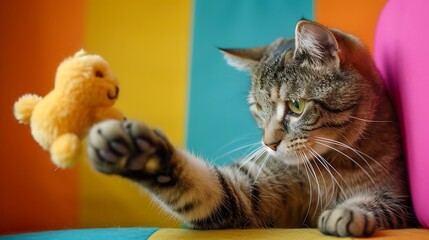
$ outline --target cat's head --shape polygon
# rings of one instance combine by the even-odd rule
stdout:
[[[229,64],[240,70],[248,71],[252,77],[252,82],[248,100],[251,111],[259,126],[264,131],[262,140],[269,152],[274,156],[291,164],[297,164],[303,161],[314,159],[321,155],[333,150],[332,146],[340,148],[337,144],[353,145],[361,139],[369,121],[374,118],[374,110],[377,103],[381,83],[370,56],[366,48],[358,39],[353,36],[334,29],[329,29],[317,23],[303,20],[296,24],[295,38],[285,39],[279,39],[266,46],[249,49],[221,49]]]

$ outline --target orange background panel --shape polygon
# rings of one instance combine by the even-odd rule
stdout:
[[[351,33],[361,39],[369,48],[372,53],[372,49],[374,38],[375,28],[379,14],[386,1],[387,0],[365,0],[355,1],[333,0],[315,0],[315,20],[320,23],[329,27],[337,28],[346,32]]]
[[[14,102],[22,95],[26,93],[35,93],[43,96],[52,88],[56,67],[61,60],[75,51],[82,47],[83,30],[83,0],[67,1],[43,0],[39,1],[0,1],[0,70],[1,74],[0,87],[0,151],[2,155],[0,162],[0,195],[0,234],[6,233],[49,229],[70,228],[77,226],[78,216],[78,169],[60,171],[50,162],[48,153],[44,152],[31,137],[29,127],[21,125],[14,119],[12,107]]]

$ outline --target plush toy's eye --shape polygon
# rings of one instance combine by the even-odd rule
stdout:
[[[96,70],[95,72],[95,76],[99,78],[103,78],[104,76],[103,72],[100,70]]]

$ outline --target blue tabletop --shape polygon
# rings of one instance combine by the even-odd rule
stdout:
[[[103,229],[101,228],[99,229],[86,229],[66,230],[48,231],[32,233],[18,234],[12,235],[0,236],[0,240],[98,240],[96,239],[105,240],[145,240],[149,238],[152,234],[158,230],[158,228],[107,228]]]

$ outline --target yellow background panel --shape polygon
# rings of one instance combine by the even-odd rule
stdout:
[[[152,126],[163,130],[174,144],[180,146],[184,144],[187,86],[188,58],[190,38],[191,18],[191,0],[145,1],[88,0],[86,8],[85,48],[88,52],[102,55],[110,64],[119,81],[120,89],[120,96],[116,105],[128,118],[143,121]],[[155,226],[164,227],[181,226],[163,214],[161,210],[153,204],[148,195],[144,193],[135,185],[118,177],[101,175],[95,172],[86,161],[81,166],[81,227]]]

